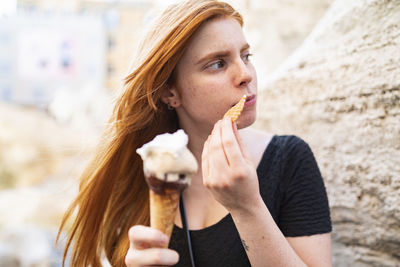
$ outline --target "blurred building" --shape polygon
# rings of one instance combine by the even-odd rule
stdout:
[[[53,97],[55,92],[64,88],[71,90],[79,90],[83,85],[97,87],[101,87],[104,79],[104,31],[101,23],[97,18],[76,17],[67,15],[58,17],[49,16],[45,17],[30,14],[25,16],[3,18],[0,28],[0,53],[1,57],[0,82],[0,92],[3,100],[42,107],[46,107]]]
[[[80,1],[18,0],[17,5],[17,13],[13,15],[0,17],[0,100],[14,102],[46,108],[58,91],[68,91],[78,95],[82,88],[115,89],[119,87],[127,69],[137,42],[141,26],[145,20],[146,11],[151,7],[151,1]]]

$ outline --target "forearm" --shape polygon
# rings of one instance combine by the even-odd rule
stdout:
[[[290,245],[274,221],[268,209],[261,199],[257,205],[252,206],[250,210],[234,210],[230,211],[233,219],[240,235],[241,240],[246,252],[252,266],[306,266]]]

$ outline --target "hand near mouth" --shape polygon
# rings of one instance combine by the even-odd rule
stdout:
[[[229,212],[236,211],[244,212],[250,210],[252,205],[256,203],[261,203],[261,196],[254,193],[259,191],[258,182],[256,170],[250,154],[247,150],[240,137],[237,130],[236,124],[232,124],[231,120],[226,118],[216,123],[211,134],[205,142],[202,154],[202,167],[203,183],[210,191],[216,200],[224,206]]]

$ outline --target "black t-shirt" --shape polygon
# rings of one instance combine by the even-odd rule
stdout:
[[[327,233],[331,231],[331,222],[327,196],[323,180],[310,147],[301,139],[295,136],[274,136],[267,147],[257,168],[260,191],[261,195],[278,227],[286,237],[307,236],[317,234]],[[221,266],[251,266],[241,242],[238,232],[229,213],[217,223],[203,229],[190,231],[194,259],[196,267]],[[176,266],[190,266],[190,261],[187,243],[184,232],[181,228],[174,226],[169,247],[179,252],[180,260]]]

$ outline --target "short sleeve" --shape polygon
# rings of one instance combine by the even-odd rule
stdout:
[[[281,191],[282,193],[282,200],[279,214],[279,226],[284,235],[288,237],[306,236],[331,232],[332,228],[331,223],[329,205],[324,182],[313,154],[308,144],[298,137],[293,136],[289,136],[283,144],[282,159],[284,162],[282,166],[283,178]]]

